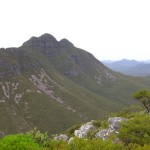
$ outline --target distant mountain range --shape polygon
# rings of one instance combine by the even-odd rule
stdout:
[[[124,60],[117,61],[105,60],[107,61],[103,61],[101,62],[109,68],[115,71],[122,73],[126,75],[137,76],[150,76],[150,60],[144,61],[140,61],[134,60],[122,59]]]

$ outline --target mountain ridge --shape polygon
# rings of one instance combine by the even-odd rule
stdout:
[[[121,59],[123,60],[115,61],[102,61],[107,67],[115,71],[122,73],[126,75],[137,76],[150,76],[150,72],[149,67],[150,63],[149,60],[145,61],[130,60],[126,59]]]

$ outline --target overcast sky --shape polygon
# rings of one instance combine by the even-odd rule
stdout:
[[[65,38],[72,42],[75,46],[81,48],[90,52],[95,55],[98,59],[103,60],[118,60],[123,58],[132,59],[143,60],[150,59],[150,0],[0,0],[0,47],[16,47],[21,46],[23,42],[24,42],[33,36],[39,36],[45,33],[49,33],[53,35],[58,40]]]

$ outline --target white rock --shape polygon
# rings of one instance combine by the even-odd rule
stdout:
[[[97,133],[96,133],[95,137],[98,138],[102,138],[103,140],[107,140],[109,135],[114,132],[112,131],[114,130],[108,129],[103,129],[101,130]]]
[[[15,103],[18,104],[19,104],[19,102],[22,98],[23,94],[16,94],[14,98]]]
[[[74,137],[71,137],[68,141],[68,143],[69,145],[72,141],[73,143]]]
[[[113,129],[114,130],[118,130],[120,127],[120,123],[124,121],[127,121],[128,119],[121,117],[112,117],[114,118],[109,118],[108,120],[109,124],[109,128]]]
[[[88,132],[96,129],[92,122],[93,121],[89,122],[81,126],[79,130],[75,130],[74,132],[75,136],[79,137],[80,138],[85,138],[86,137]]]
[[[118,131],[120,128],[120,122],[128,120],[128,119],[121,117],[112,117],[114,118],[110,118],[108,119],[109,125],[108,129],[102,129],[98,131],[100,132],[96,133],[95,137],[98,138],[102,138],[103,140],[107,140],[111,133],[118,134],[119,132]]]
[[[54,140],[62,140],[67,141],[68,140],[68,136],[66,134],[63,134],[59,135],[55,137],[54,136]]]
[[[31,93],[33,91],[29,89],[26,90],[27,93]]]

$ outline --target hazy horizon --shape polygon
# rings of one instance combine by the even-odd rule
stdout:
[[[140,61],[141,62],[146,61],[150,62],[150,59],[141,60],[133,59],[124,58],[116,60],[110,59],[105,59],[100,61],[113,61],[111,62],[116,61],[129,60],[130,61]]]

